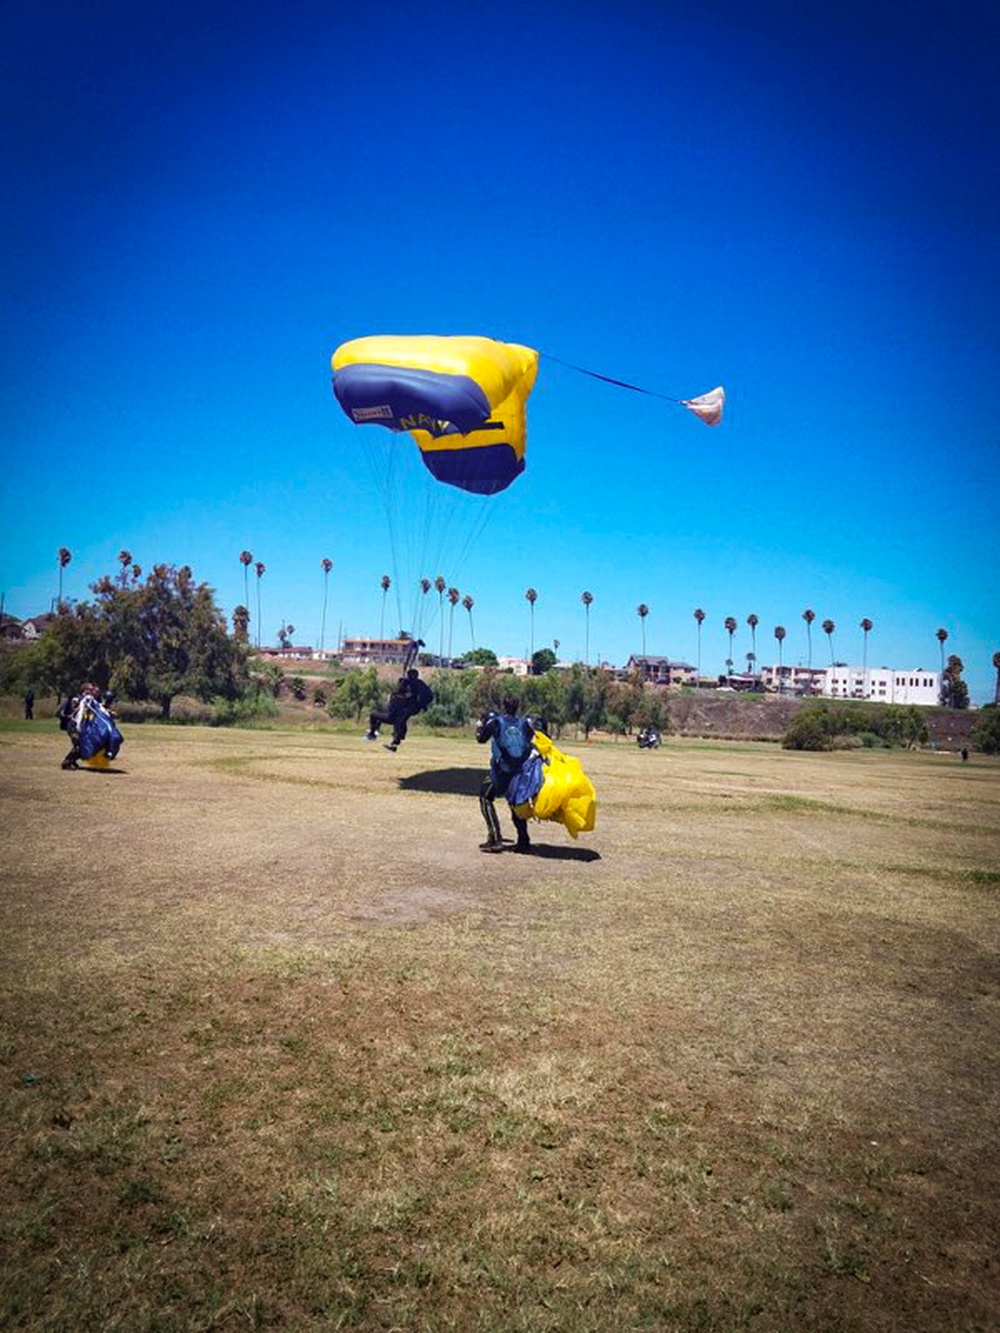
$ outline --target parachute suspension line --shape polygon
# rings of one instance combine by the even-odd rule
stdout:
[[[594,379],[619,387],[653,397],[679,405],[685,405],[683,400],[587,369],[566,361],[547,352],[539,352],[539,355],[557,364]]]

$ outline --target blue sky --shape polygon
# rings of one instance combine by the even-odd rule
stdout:
[[[298,643],[320,640],[324,557],[332,560],[325,636],[380,632],[383,572],[395,577],[384,629],[411,615],[395,586],[440,573],[474,599],[473,626],[460,610],[452,647],[524,653],[532,631],[524,590],[535,586],[534,647],[560,640],[560,656],[622,661],[643,647],[637,604],[647,603],[646,649],[695,661],[694,607],[703,607],[702,669],[724,670],[726,615],[737,617],[736,662],[750,649],[747,614],[759,615],[758,659],[774,660],[773,627],[786,626],[785,662],[806,659],[804,607],[815,610],[813,661],[829,659],[819,621],[834,619],[837,659],[861,661],[861,617],[872,618],[868,664],[935,668],[943,626],[978,702],[992,696],[991,654],[1000,646],[996,551],[1000,461],[994,396],[998,379],[1000,24],[996,7],[962,1],[920,11],[899,3],[508,4],[170,4],[10,3],[0,16],[3,354],[0,423],[4,461],[0,583],[8,612],[25,617],[47,608],[57,591],[57,548],[72,550],[63,592],[80,599],[125,547],[139,564],[189,563],[227,612],[244,599],[241,549],[261,561],[262,638],[292,622]],[[393,565],[386,516],[369,464],[377,427],[352,427],[332,399],[328,359],[339,342],[368,333],[487,333],[674,397],[727,386],[727,420],[712,430],[668,402],[594,382],[545,357],[529,406],[528,471],[498,501],[479,542],[451,569]],[[422,513],[417,476],[389,507],[397,529]],[[580,593],[593,592],[588,634]]]

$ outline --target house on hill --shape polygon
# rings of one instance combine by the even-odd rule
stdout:
[[[692,685],[697,683],[697,669],[687,662],[654,655],[631,655],[624,669],[624,673],[627,677],[638,671],[644,683],[668,686],[673,685]]]

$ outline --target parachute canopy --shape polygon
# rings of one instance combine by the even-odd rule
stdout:
[[[418,445],[425,466],[437,480],[475,494],[492,495],[507,488],[525,468],[527,400],[535,381],[539,353],[530,348],[477,336],[426,336],[366,336],[341,344],[332,357],[334,393],[347,416],[356,424],[377,424],[396,432],[409,432]]]

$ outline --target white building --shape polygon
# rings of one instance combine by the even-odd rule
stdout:
[[[833,698],[864,699],[892,704],[933,706],[940,702],[941,682],[940,672],[917,669],[904,670],[881,667],[868,669],[838,664],[826,669],[822,695]]]
[[[786,694],[842,699],[856,699],[904,705],[912,704],[930,706],[940,703],[941,673],[919,669],[905,670],[885,668],[865,668],[837,664],[827,668],[808,668],[792,666],[768,666],[761,669],[761,676],[766,689]]]
[[[782,664],[762,667],[760,673],[762,681],[766,690],[797,696],[802,695],[813,696],[822,694],[827,670],[823,668],[804,667],[800,665]]]

